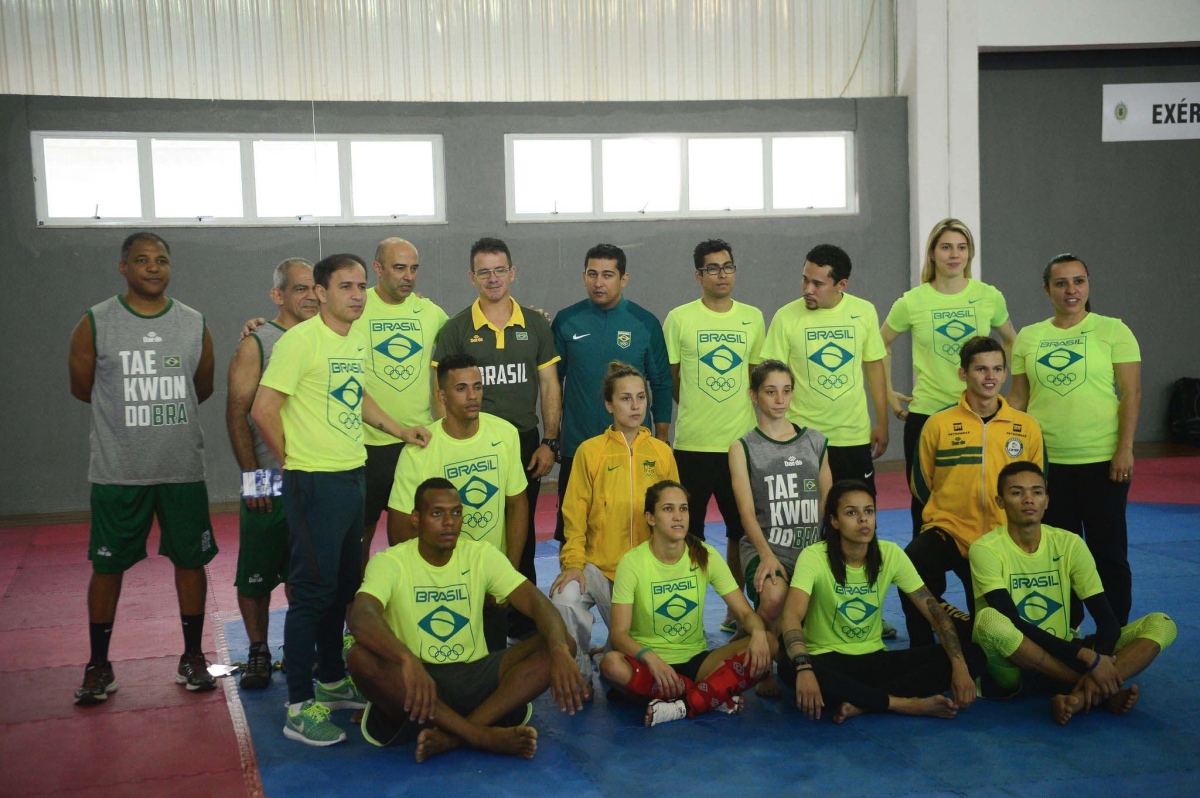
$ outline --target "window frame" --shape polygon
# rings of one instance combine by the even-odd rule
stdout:
[[[552,133],[509,133],[504,136],[505,160],[506,221],[510,223],[621,221],[652,221],[690,219],[778,218],[812,216],[859,215],[859,204],[855,140],[855,132],[851,130],[824,131],[714,132],[690,133],[668,132],[648,133]],[[515,181],[513,147],[514,141],[543,140],[582,140],[592,141],[592,211],[584,213],[517,213],[515,209]],[[608,212],[603,211],[603,141],[615,139],[642,139],[647,138],[672,138],[680,140],[680,211]],[[741,138],[761,139],[763,143],[763,208],[743,210],[694,210],[690,208],[689,163],[689,141],[695,139],[736,139]],[[775,139],[804,137],[841,138],[845,141],[846,163],[846,206],[833,208],[773,208],[773,152]]]
[[[39,130],[31,132],[36,216],[38,228],[121,227],[142,226],[165,227],[243,227],[421,225],[447,224],[445,178],[444,137],[440,134],[315,134],[174,132],[146,132]],[[48,217],[48,205],[44,140],[58,138],[135,140],[137,145],[142,216],[138,217],[103,218],[77,217]],[[153,169],[151,144],[152,140],[235,141],[240,143],[243,216],[237,217],[160,217],[155,214]],[[313,142],[333,141],[338,143],[339,189],[342,213],[338,216],[258,216],[253,141]],[[432,143],[434,194],[434,214],[427,216],[390,215],[384,216],[354,216],[350,144],[354,141],[422,141]]]

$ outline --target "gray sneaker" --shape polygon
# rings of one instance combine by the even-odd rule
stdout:
[[[180,662],[175,677],[176,684],[185,685],[188,691],[208,691],[217,688],[216,680],[208,671],[208,662],[203,653],[187,654],[181,655]]]
[[[331,710],[346,709],[364,709],[368,703],[357,689],[351,677],[347,676],[341,681],[328,687],[317,681],[314,686],[315,700]]]
[[[106,662],[102,665],[90,664],[86,665],[84,679],[81,687],[74,692],[74,703],[83,706],[96,704],[107,700],[108,694],[118,691],[111,662]]]

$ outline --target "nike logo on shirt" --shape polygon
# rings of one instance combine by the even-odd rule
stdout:
[[[462,575],[467,575],[470,571],[471,569],[469,568],[461,572]]]
[[[1061,559],[1063,555],[1059,555],[1057,556],[1052,558],[1052,562],[1056,562],[1060,560]]]
[[[501,441],[497,441],[495,442],[491,442],[491,446],[494,447],[498,446],[503,442]]]
[[[579,340],[586,337],[592,335],[589,333],[586,334],[573,334],[572,339],[575,340]]]
[[[874,471],[873,470],[869,472],[866,472],[863,476],[863,480],[870,479],[873,475]]]
[[[753,323],[752,321],[742,321],[741,323],[744,327]]]
[[[852,319],[856,319],[860,318],[860,315],[853,315],[852,313],[851,318]]]
[[[975,298],[977,299],[973,299],[969,300],[969,304],[974,304],[979,301],[983,298]]]
[[[616,466],[609,467],[607,470],[611,472],[611,471],[616,469],[620,467],[620,465],[616,465]]]

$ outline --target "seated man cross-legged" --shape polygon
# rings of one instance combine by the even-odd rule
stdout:
[[[370,700],[361,723],[366,740],[379,747],[416,741],[417,763],[464,744],[478,749],[530,759],[536,754],[538,732],[527,724],[533,700],[549,687],[561,710],[573,713],[582,707],[583,680],[575,661],[574,645],[553,605],[494,546],[461,538],[463,505],[457,491],[449,480],[431,477],[417,488],[411,517],[418,536],[372,557],[348,619],[356,641],[346,661],[362,694]],[[510,648],[489,653],[483,635],[483,605],[488,594],[498,602],[506,601],[537,622],[538,634]]]
[[[1066,724],[1075,714],[1102,703],[1116,715],[1129,711],[1138,700],[1139,688],[1124,682],[1146,668],[1176,638],[1176,624],[1166,615],[1155,611],[1121,628],[1107,598],[1090,551],[1079,535],[1041,524],[1049,499],[1044,472],[1033,463],[1017,462],[1006,466],[998,476],[996,504],[1004,510],[1008,522],[973,543],[969,555],[977,609],[973,636],[988,657],[988,671],[998,689],[1012,692],[1020,687],[1022,672],[1034,672],[1048,679],[1058,692],[1051,700],[1052,715],[1059,724]],[[1069,619],[1072,591],[1084,604],[1097,626],[1095,635],[1072,641]]]

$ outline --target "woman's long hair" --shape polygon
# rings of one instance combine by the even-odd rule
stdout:
[[[822,539],[827,543],[827,556],[832,573],[838,584],[844,587],[846,583],[846,566],[840,530],[832,523],[837,516],[841,500],[848,494],[854,492],[863,492],[869,495],[873,504],[876,498],[876,493],[868,484],[859,480],[848,479],[835,482],[831,487],[827,496],[822,524]],[[868,544],[865,566],[869,584],[875,586],[882,564],[882,557],[876,532]]]
[[[644,512],[653,516],[662,493],[667,489],[675,488],[683,492],[684,496],[690,500],[690,496],[687,490],[678,482],[671,480],[662,480],[649,487],[645,499]],[[707,572],[708,560],[708,552],[701,540],[689,533],[685,539],[690,563]]]

